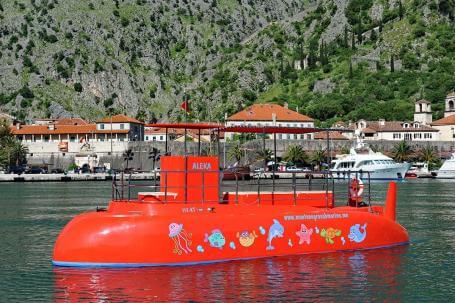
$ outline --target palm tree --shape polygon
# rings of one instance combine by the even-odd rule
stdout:
[[[407,142],[403,140],[395,144],[393,148],[392,154],[395,161],[400,162],[404,162],[408,159],[411,152],[411,149]]]
[[[28,148],[20,143],[19,141],[15,140],[9,146],[9,150],[10,164],[14,163],[17,166],[21,165],[26,163],[26,156],[28,152]]]
[[[237,163],[240,163],[240,161],[243,157],[244,156],[244,152],[242,148],[241,149],[240,144],[237,144],[229,150],[228,154],[228,158],[229,160],[233,160],[235,159]]]
[[[271,160],[272,158],[273,152],[269,149],[265,148],[267,149],[264,149],[256,151],[256,159],[264,162],[264,167],[268,166],[267,165],[267,162]]]
[[[430,163],[434,162],[437,158],[437,156],[433,147],[429,145],[427,145],[419,150],[419,152],[418,156],[419,160],[425,162]]]
[[[346,146],[342,146],[339,151],[340,154],[345,154],[343,155],[348,154],[350,153],[350,148]]]
[[[326,160],[326,153],[323,149],[319,148],[319,149],[314,151],[311,155],[310,160],[311,164],[314,166],[320,167]]]
[[[298,145],[290,145],[286,151],[286,152],[283,158],[285,161],[295,163],[293,164],[301,163],[303,163],[302,164],[306,162],[308,157],[302,146]]]
[[[428,163],[428,166],[430,170],[437,168],[441,165],[441,160],[435,151],[435,150],[432,146],[428,145],[427,146],[420,149],[419,152],[419,160]]]

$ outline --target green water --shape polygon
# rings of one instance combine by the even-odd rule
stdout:
[[[0,183],[0,272],[1,276],[0,293],[0,302],[79,302],[210,301],[300,301],[331,302],[335,301],[356,302],[384,301],[407,302],[455,302],[455,181],[416,180],[399,183],[398,219],[408,230],[411,237],[411,244],[407,246],[373,251],[299,256],[189,267],[117,270],[101,269],[58,269],[51,267],[51,257],[54,241],[61,228],[75,215],[81,212],[95,209],[97,205],[105,206],[110,196],[110,183],[105,182],[43,183]],[[373,185],[373,196],[384,197],[386,183],[378,183]]]

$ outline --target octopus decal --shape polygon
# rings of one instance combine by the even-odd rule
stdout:
[[[187,233],[183,228],[183,224],[173,223],[172,222],[169,226],[169,237],[173,240],[174,244],[173,254],[174,253],[180,255],[181,255],[183,251],[186,255],[192,252],[190,248],[192,242],[191,241],[191,233]]]

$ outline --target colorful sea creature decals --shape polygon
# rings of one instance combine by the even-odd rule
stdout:
[[[313,230],[312,228],[308,229],[304,224],[301,224],[300,230],[296,232],[296,234],[299,238],[299,244],[303,244],[305,242],[309,245],[311,242],[311,236],[313,232]]]
[[[259,230],[261,235],[265,235],[266,231],[264,228],[265,227],[259,226]]]
[[[197,251],[201,253],[205,252],[204,251],[204,247],[203,249],[202,245],[198,245],[197,247]]]
[[[316,234],[320,234],[318,233],[320,232],[318,227],[316,225],[315,230]]]
[[[231,249],[235,250],[236,248],[236,246],[234,242],[232,240],[229,245]]]
[[[365,225],[356,224],[352,226],[351,225],[349,236],[348,234],[348,238],[352,241],[357,242],[355,243],[360,243],[364,241],[367,235],[367,229],[366,231],[367,225],[367,223],[363,224]]]
[[[289,239],[288,242],[288,246],[293,247],[293,244],[291,239]]]
[[[344,237],[341,237],[342,244],[345,245],[345,241],[346,242]]]
[[[274,219],[273,220],[274,223],[270,226],[267,239],[268,245],[266,248],[268,250],[273,250],[274,248],[272,245],[272,240],[277,237],[283,237],[284,232],[284,228],[280,223],[278,220]]]
[[[334,238],[340,236],[341,234],[341,230],[339,230],[332,228],[328,228],[326,229],[322,229],[320,232],[321,237],[325,238],[326,243],[330,244],[334,244]]]
[[[190,248],[192,242],[191,241],[191,233],[187,233],[183,228],[183,224],[173,223],[172,222],[169,226],[169,237],[173,240],[174,244],[173,254],[174,253],[180,255],[181,255],[183,251],[186,254],[193,252]]]
[[[211,233],[210,235],[206,234],[205,233],[205,237],[204,242],[209,242],[210,246],[213,247],[217,248],[222,249],[226,242],[226,241],[222,233],[219,229],[214,229]]]
[[[251,232],[247,231],[237,232],[237,235],[236,235],[239,240],[239,242],[242,246],[246,247],[250,247],[254,242],[257,237],[257,236],[254,230]]]

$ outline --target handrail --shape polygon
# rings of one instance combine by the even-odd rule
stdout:
[[[202,190],[201,197],[201,203],[211,202],[226,203],[226,194],[230,193],[229,188],[232,188],[235,194],[231,203],[239,204],[239,198],[242,188],[251,188],[251,186],[256,186],[257,200],[258,204],[269,202],[273,204],[280,201],[280,195],[276,195],[273,189],[277,188],[273,178],[270,183],[262,179],[268,175],[264,172],[254,176],[259,180],[239,182],[239,178],[246,179],[246,176],[251,177],[250,173],[237,172],[233,174],[235,182],[223,181],[215,185],[206,184],[207,174],[217,174],[219,179],[222,179],[222,171],[218,170],[197,171],[196,173],[201,174],[202,183],[199,185],[189,185],[185,186],[187,191],[197,189]],[[294,172],[285,172],[275,171],[272,176],[279,177],[285,175],[290,176],[290,180],[286,179],[279,182],[279,187],[293,195],[292,201],[295,206],[302,197],[299,192],[299,188],[306,188],[310,191],[314,191],[316,187],[324,191],[326,200],[325,207],[329,208],[334,206],[336,201],[335,179],[334,174],[330,171]],[[144,188],[148,188],[155,192],[164,191],[164,198],[161,194],[163,204],[175,200],[173,191],[177,190],[183,186],[169,186],[168,181],[168,173],[175,172],[183,173],[185,171],[179,170],[160,171],[161,182],[157,183],[157,178],[155,177],[152,184],[144,183],[137,184],[132,182],[131,174],[128,175],[128,182],[125,184],[125,177],[122,172],[120,181],[115,174],[112,185],[112,199],[125,201],[124,190],[128,190],[127,202],[131,200],[133,189]],[[365,203],[372,212],[371,201],[371,176],[369,172],[365,171],[346,171],[346,175],[348,192],[348,198],[351,196],[349,190],[352,176],[358,177],[366,176],[364,185],[369,187],[367,193],[365,188],[366,196]],[[207,199],[207,192],[214,189],[218,186],[218,198],[214,199],[211,198]],[[261,195],[261,193],[270,193],[270,196]],[[184,203],[189,199],[185,199],[180,202]],[[191,175],[194,172],[186,172]],[[168,194],[173,193],[172,197]],[[270,188],[270,192],[266,191]]]

